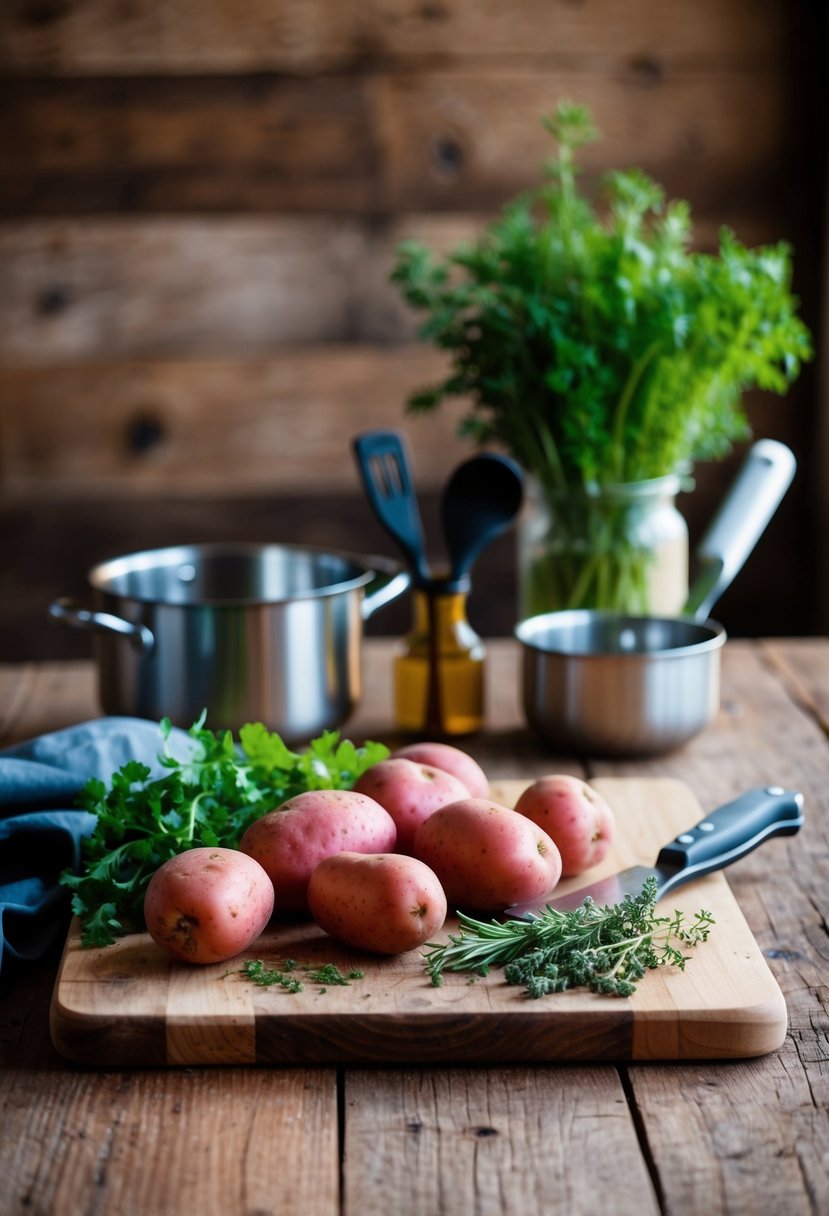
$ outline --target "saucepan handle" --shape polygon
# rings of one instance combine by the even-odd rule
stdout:
[[[379,609],[396,599],[408,589],[411,583],[411,577],[408,571],[404,570],[396,563],[385,558],[375,556],[364,559],[366,564],[375,572],[375,577],[367,587],[361,606],[362,620],[367,620]]]
[[[751,447],[733,485],[696,549],[699,571],[682,614],[704,622],[715,603],[731,583],[752,551],[786,492],[794,476],[796,465],[794,454],[784,444],[768,439],[761,439]]]
[[[67,598],[58,598],[49,605],[48,614],[51,620],[77,629],[127,638],[133,646],[143,654],[148,654],[152,652],[155,642],[152,632],[146,625],[133,623],[113,614],[88,609]]]

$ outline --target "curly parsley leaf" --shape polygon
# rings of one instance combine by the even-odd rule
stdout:
[[[238,745],[230,731],[214,732],[206,727],[204,713],[188,732],[191,743],[189,755],[182,759],[173,754],[170,742],[172,727],[168,718],[159,724],[163,750],[158,760],[165,774],[156,778],[145,764],[130,760],[113,774],[109,786],[97,779],[89,780],[78,797],[78,805],[97,817],[96,828],[84,841],[82,873],[63,872],[60,882],[72,891],[72,909],[81,919],[84,945],[108,946],[120,935],[143,929],[143,898],[151,876],[168,859],[193,847],[236,847],[248,826],[257,818],[297,794],[310,789],[350,788],[366,769],[389,754],[385,745],[369,742],[361,747],[340,738],[339,732],[327,731],[301,752],[291,751],[280,737],[259,723],[242,726]]]

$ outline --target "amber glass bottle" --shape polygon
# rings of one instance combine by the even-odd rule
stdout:
[[[432,737],[469,734],[481,728],[484,716],[484,680],[485,646],[467,621],[468,580],[453,582],[436,580],[426,586],[413,588],[413,626],[395,663],[395,699],[397,726],[402,732]]]

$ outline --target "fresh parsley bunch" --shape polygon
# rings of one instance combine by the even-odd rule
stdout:
[[[63,872],[61,882],[73,891],[72,909],[82,920],[84,945],[99,946],[111,944],[117,936],[143,928],[143,897],[152,874],[170,857],[196,846],[235,848],[252,821],[295,795],[308,790],[350,788],[367,768],[390,754],[384,745],[370,742],[359,748],[335,731],[326,731],[302,752],[291,751],[280,737],[258,722],[241,727],[238,746],[231,731],[216,733],[205,727],[205,714],[188,731],[192,744],[189,757],[178,759],[170,747],[171,723],[167,718],[160,723],[163,748],[158,760],[167,773],[156,779],[144,763],[129,761],[113,775],[109,788],[101,780],[89,780],[79,796],[78,805],[98,817],[94,831],[83,843],[83,873]]]
[[[601,214],[577,189],[575,152],[597,136],[587,109],[564,101],[544,123],[557,143],[557,153],[547,162],[545,185],[513,202],[479,239],[438,260],[417,242],[401,246],[392,276],[409,305],[426,316],[420,335],[449,353],[452,367],[446,380],[409,398],[411,411],[431,411],[447,397],[460,396],[472,400],[462,430],[479,441],[498,441],[552,493],[639,481],[685,471],[696,460],[722,457],[749,432],[740,396],[753,386],[783,394],[811,354],[810,337],[790,291],[791,257],[786,243],[750,250],[724,228],[718,255],[690,251],[690,207],[685,201],[665,203],[662,188],[637,168],[606,175],[607,210]]]

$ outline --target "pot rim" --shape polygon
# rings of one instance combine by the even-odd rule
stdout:
[[[704,623],[681,617],[624,615],[610,611],[585,609],[550,612],[527,618],[517,624],[513,634],[525,649],[541,655],[565,659],[594,660],[645,661],[696,656],[721,649],[727,639],[726,629],[718,622],[710,619]],[[600,621],[616,624],[620,633],[626,628],[633,630],[652,624],[660,625],[670,628],[681,623],[700,634],[699,640],[669,647],[604,649],[572,648],[557,644],[554,636],[545,642],[537,641],[535,636],[547,630],[574,626]]]
[[[160,547],[119,555],[96,564],[87,573],[88,582],[94,591],[115,600],[183,609],[198,609],[206,607],[224,607],[273,606],[331,597],[366,587],[379,574],[393,574],[399,572],[400,566],[389,559],[372,556],[366,558],[345,551],[314,546],[275,542],[218,541]],[[135,571],[193,565],[199,558],[225,555],[258,556],[274,552],[314,557],[339,559],[349,563],[360,572],[337,582],[279,597],[249,596],[201,596],[191,601],[178,601],[162,595],[127,593],[112,586],[113,580]]]

